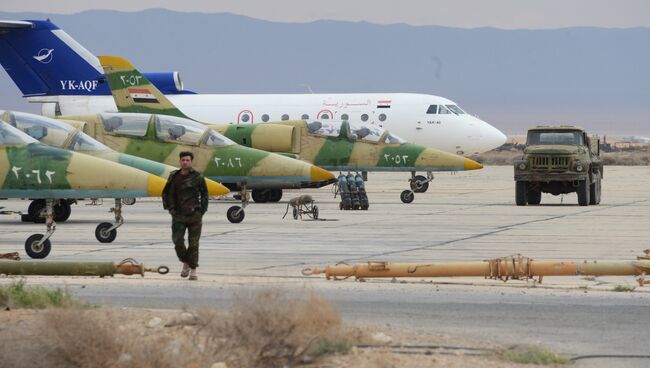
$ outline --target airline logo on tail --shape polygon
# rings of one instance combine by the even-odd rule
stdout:
[[[48,49],[44,48],[40,50],[39,50],[38,54],[32,57],[36,60],[44,64],[47,64],[51,62],[53,58],[53,53],[54,49]]]
[[[157,103],[159,102],[149,89],[143,88],[128,88],[128,92],[134,102],[139,103]]]

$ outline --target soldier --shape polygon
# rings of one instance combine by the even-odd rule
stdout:
[[[198,267],[199,249],[199,241],[202,225],[202,216],[207,211],[208,203],[207,189],[203,175],[192,168],[193,153],[184,151],[180,153],[180,169],[172,172],[163,191],[163,206],[172,216],[172,238],[178,258],[183,264],[181,277],[189,277],[189,280],[197,280],[196,268]],[[184,239],[186,228],[188,232],[188,248],[184,243]]]

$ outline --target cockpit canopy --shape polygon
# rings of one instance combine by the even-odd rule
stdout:
[[[563,130],[554,131],[544,130],[532,130],[528,132],[527,139],[527,145],[584,145],[583,135],[581,131]]]
[[[0,116],[11,125],[31,137],[45,144],[57,147],[83,152],[109,150],[109,148],[82,132],[78,131],[73,127],[67,124],[48,117],[32,114],[19,112],[7,111]]]
[[[12,126],[8,123],[0,121],[0,145],[7,146],[23,145],[38,142],[34,139],[16,128]]]
[[[155,126],[156,136],[160,141],[175,142],[183,144],[196,145],[204,144],[208,146],[217,147],[228,146],[236,143],[213,130],[199,123],[184,118],[162,115],[153,115]],[[148,114],[122,113],[105,113],[100,114],[105,131],[117,134],[138,137],[145,137],[152,115]]]
[[[307,126],[310,133],[313,134],[331,137],[339,137],[342,129],[348,129],[347,136],[353,139],[357,139],[377,143],[382,142],[388,144],[402,144],[407,142],[399,137],[375,125],[365,125],[357,123],[353,123],[329,120],[324,122],[316,121],[308,122]]]
[[[466,113],[459,107],[459,106],[451,104],[447,104],[449,105],[430,105],[427,110],[427,114],[452,114],[461,115]]]

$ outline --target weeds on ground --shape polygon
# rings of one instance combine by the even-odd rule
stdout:
[[[66,307],[78,304],[67,290],[58,289],[52,290],[39,286],[26,286],[24,279],[5,286],[0,286],[0,308],[13,308],[40,309],[51,307]]]
[[[612,290],[616,292],[633,292],[636,288],[635,286],[621,285],[616,285]]]
[[[569,359],[563,356],[536,346],[516,345],[503,350],[499,352],[499,356],[506,361],[523,364],[548,365],[564,365],[570,363]]]

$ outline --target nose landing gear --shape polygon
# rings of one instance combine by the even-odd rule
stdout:
[[[409,181],[410,190],[405,190],[400,194],[400,198],[403,203],[412,203],[414,199],[414,193],[423,193],[427,191],[429,187],[429,183],[434,179],[432,172],[427,172],[427,177],[420,175],[415,175],[415,172],[411,172],[411,177]]]

